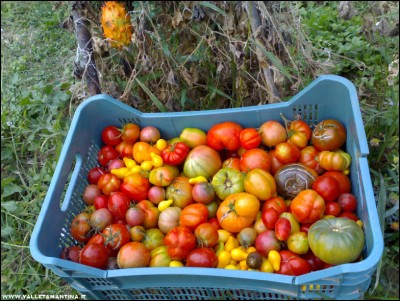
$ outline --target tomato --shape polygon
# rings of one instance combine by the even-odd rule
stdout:
[[[346,212],[341,212],[338,217],[341,217],[345,218],[355,221],[355,222],[359,220],[358,216],[354,213],[352,212],[348,212],[344,211]]]
[[[209,179],[220,169],[222,164],[220,156],[218,152],[210,147],[205,145],[200,145],[191,150],[187,156],[184,163],[183,171],[186,176],[190,178],[194,178],[198,176],[203,176]]]
[[[340,206],[341,210],[345,212],[355,212],[357,207],[357,200],[355,196],[353,194],[349,193],[343,193],[339,195],[337,202]]]
[[[70,229],[71,235],[74,239],[80,242],[87,242],[92,237],[93,233],[92,229],[90,225],[90,214],[86,213],[87,212],[83,212],[78,214],[77,214],[72,221]]]
[[[325,215],[331,215],[336,217],[340,214],[341,210],[341,206],[337,202],[333,201],[329,201],[325,203],[326,208],[324,214]]]
[[[236,157],[232,157],[227,159],[222,162],[222,168],[230,168],[235,169],[240,171],[241,170],[240,165],[240,158]]]
[[[340,194],[345,193],[347,192],[348,194],[351,190],[351,182],[348,176],[346,175],[342,172],[338,171],[328,171],[324,173],[324,175],[328,175],[333,177],[338,181],[340,188]]]
[[[343,171],[347,169],[348,169],[351,163],[351,156],[347,153],[346,153],[341,150],[338,150],[334,152],[328,151],[321,151],[318,155],[318,159],[320,166],[324,169],[328,171],[336,170],[337,171]]]
[[[276,221],[277,221],[279,217],[279,213],[273,208],[272,207],[262,210],[261,217],[261,218],[266,228],[270,230],[274,230]]]
[[[211,184],[215,192],[219,199],[223,200],[231,194],[235,193],[244,192],[244,175],[239,171],[235,169],[226,168],[222,168],[214,175],[212,179]]]
[[[112,213],[107,209],[106,208],[102,208],[95,211],[91,214],[90,221],[90,226],[94,228],[96,232],[100,232],[104,230],[104,228],[112,224],[114,218]]]
[[[208,217],[208,211],[207,207],[203,204],[199,203],[195,203],[187,206],[182,209],[179,219],[179,224],[188,228],[193,231],[197,228],[196,227],[203,223],[207,221]]]
[[[181,208],[177,207],[173,206],[175,207],[169,207],[164,210],[160,212],[158,220],[158,228],[165,234],[166,234],[173,228],[179,225],[179,217],[181,213]]]
[[[248,172],[256,168],[259,168],[269,172],[271,168],[271,159],[269,154],[265,151],[259,148],[256,148],[245,151],[240,160],[240,169],[244,172]]]
[[[165,235],[160,229],[156,228],[152,228],[146,230],[144,238],[142,242],[147,249],[151,251],[152,250],[160,246],[164,245],[164,241]]]
[[[175,142],[177,143],[170,144],[161,152],[161,156],[165,164],[174,165],[178,165],[182,163],[186,158],[188,154],[190,149],[188,145],[186,143],[182,142]]]
[[[146,142],[152,144],[156,143],[161,137],[160,131],[155,127],[153,126],[145,126],[140,132],[140,141]]]
[[[293,144],[300,149],[306,147],[311,137],[312,133],[311,129],[306,122],[305,122],[301,120],[295,120],[290,123],[290,125],[288,131],[288,139],[287,141],[292,144]]]
[[[88,176],[87,176],[89,184],[97,184],[99,179],[101,175],[106,173],[106,170],[100,167],[95,167],[90,170],[89,169]]]
[[[193,203],[192,191],[193,187],[189,182],[189,178],[182,176],[180,176],[175,178],[172,182],[166,189],[166,198],[168,199],[172,199],[173,201],[173,206],[177,206],[178,207],[183,208]]]
[[[322,175],[315,180],[312,186],[312,189],[316,191],[325,201],[335,201],[339,197],[340,187],[338,182],[335,178],[328,175]]]
[[[216,267],[218,263],[218,259],[215,253],[212,249],[204,247],[205,248],[197,248],[191,251],[188,255],[186,261],[186,266],[191,267],[215,268]]]
[[[205,132],[200,129],[196,128],[184,128],[181,133],[179,137],[182,142],[184,142],[192,149],[197,146],[202,145],[206,145],[207,143],[207,137]]]
[[[213,201],[207,204],[206,205],[207,208],[209,213],[208,216],[208,218],[211,218],[216,217],[216,213],[218,209],[219,205],[219,203],[215,200],[213,200]],[[218,220],[217,221],[218,223]]]
[[[109,145],[106,145],[101,148],[98,153],[98,162],[104,167],[106,167],[110,161],[118,157],[119,155],[119,154],[115,148]]]
[[[129,242],[122,247],[118,253],[117,259],[117,263],[119,268],[131,268],[146,267],[149,265],[151,258],[149,250],[140,242]]]
[[[101,195],[102,193],[102,192],[99,187],[95,184],[90,184],[86,186],[82,196],[82,198],[87,205],[93,205],[96,197]]]
[[[88,244],[83,248],[79,254],[79,262],[82,264],[101,269],[106,269],[108,261],[109,253],[106,248],[103,244],[93,243],[92,244]]]
[[[307,233],[303,232],[299,232],[291,233],[287,240],[287,246],[289,250],[296,254],[302,255],[307,253],[309,249],[309,245],[308,240]]]
[[[309,263],[304,259],[292,252],[288,250],[282,250],[281,252],[280,250],[281,259],[281,263],[280,270],[276,273],[286,275],[297,276],[305,274],[311,272],[311,267]]]
[[[165,166],[158,167],[151,170],[149,176],[149,182],[154,185],[162,187],[165,187],[171,184],[174,179],[179,175],[179,170],[176,166],[164,165]]]
[[[308,167],[314,170],[319,174],[322,174],[324,171],[320,165],[318,159],[319,150],[313,146],[306,146],[306,147],[300,150],[300,156],[298,161]]]
[[[285,165],[285,164],[278,160],[276,156],[275,155],[275,149],[271,149],[268,153],[270,157],[271,161],[271,165],[270,172],[272,175],[276,175],[275,174],[281,167]]]
[[[281,243],[277,238],[274,231],[272,230],[267,230],[257,235],[255,242],[255,247],[257,251],[258,252],[263,256],[268,257],[268,255],[271,250],[280,251],[281,247]]]
[[[308,232],[308,238],[311,250],[316,256],[326,263],[335,265],[352,262],[358,258],[363,250],[365,242],[364,232],[358,224],[352,220],[345,218],[332,218],[328,219],[323,219],[316,222],[311,226]]]
[[[190,252],[196,247],[196,238],[190,229],[186,227],[182,226],[177,226],[170,230],[166,235],[164,239],[164,243],[167,247],[167,251],[172,260],[185,260]]]
[[[303,232],[308,233],[309,228],[311,227],[312,223],[302,223],[300,227],[300,231]]]
[[[123,126],[122,131],[121,139],[127,143],[130,144],[134,144],[139,138],[140,132],[140,128],[137,124],[129,123],[128,123]]]
[[[290,206],[292,213],[299,223],[312,223],[322,218],[325,211],[325,202],[321,196],[315,191],[311,189],[307,189],[300,192],[291,202]]]
[[[273,208],[280,214],[287,211],[287,207],[285,201],[282,197],[278,196],[274,196],[276,197],[273,197],[264,202],[263,207],[262,205],[262,210],[264,210],[271,207]]]
[[[227,149],[232,151],[237,150],[241,146],[240,141],[240,132],[242,131],[242,127],[238,123],[230,121],[214,124],[207,132],[207,145],[216,150],[220,150]]]
[[[160,214],[160,212],[156,206],[151,202],[147,200],[143,200],[138,203],[137,204],[136,206],[140,208],[144,211],[144,220],[142,224],[143,227],[147,229],[152,228],[156,228],[158,223],[158,219]]]
[[[79,255],[82,249],[82,247],[78,246],[70,246],[63,248],[63,249],[60,256],[61,259],[67,260],[75,262],[79,262]]]
[[[140,164],[144,161],[152,161],[151,153],[153,152],[154,154],[159,155],[161,154],[160,150],[146,142],[141,141],[137,141],[133,146],[132,155],[133,155],[133,159],[139,164]]]
[[[260,203],[258,199],[253,195],[249,193],[244,192],[232,194],[225,199],[220,205],[217,211],[217,217],[220,224],[222,228],[232,233],[238,233],[243,229],[250,226],[254,221],[256,217],[260,207]]]
[[[140,201],[146,199],[147,199],[148,192],[150,188],[150,184],[149,180],[138,173],[134,174],[132,174],[127,176],[123,179],[123,183],[121,184],[120,189],[123,192],[133,201]]]
[[[106,126],[102,131],[101,136],[103,143],[107,145],[114,146],[118,145],[122,140],[121,137],[121,133],[119,129],[115,126]]]
[[[198,247],[209,247],[211,248],[215,246],[218,242],[218,237],[219,239],[217,228],[213,225],[210,223],[206,222],[197,226],[194,231],[194,234],[196,238]]]
[[[118,250],[124,245],[130,241],[130,234],[126,226],[121,224],[115,224],[115,223],[108,226],[104,229],[102,233],[104,236],[106,247],[110,249],[111,250],[116,251]]]
[[[315,256],[315,255],[310,249],[307,253],[301,256],[304,259],[310,264],[311,270],[311,271],[315,271],[323,269],[325,264],[322,260]]]
[[[270,147],[274,147],[278,145],[278,144],[286,141],[287,139],[287,133],[285,128],[283,125],[276,121],[271,120],[265,122],[260,126],[259,131],[262,139],[262,143],[267,146]]]
[[[237,234],[237,239],[240,245],[246,248],[247,248],[254,245],[256,238],[258,234],[256,230],[254,228],[248,227],[243,229]]]
[[[163,187],[155,186],[151,186],[148,192],[148,200],[150,200],[153,204],[158,205],[161,201],[165,200],[166,194],[165,195],[165,190]],[[150,177],[149,178],[150,183],[152,183]]]
[[[121,191],[118,191],[111,193],[108,200],[108,209],[113,215],[116,219],[120,219],[125,218],[126,213],[130,206],[130,201],[129,197],[123,192]]]
[[[280,143],[275,147],[275,151],[274,153],[275,157],[280,161],[285,164],[293,163],[297,162],[300,156],[300,150],[293,144],[291,144],[287,142],[282,142],[284,143]]]
[[[321,151],[325,150],[332,151],[340,148],[346,141],[346,128],[338,120],[328,119],[320,122],[314,129],[312,133],[311,144]]]
[[[272,197],[277,195],[277,190],[276,183],[274,178],[271,174],[264,170],[257,168],[248,172],[244,180],[244,187],[246,192],[254,195],[260,200],[267,200]]]
[[[97,184],[97,186],[101,189],[104,194],[108,196],[113,192],[117,191],[120,189],[121,181],[116,175],[110,173],[106,173],[102,175],[101,175]]]
[[[207,182],[199,182],[201,183],[196,183],[193,187],[192,192],[192,196],[194,201],[200,203],[207,204],[211,202],[215,199],[215,192],[211,183]]]
[[[140,225],[144,222],[145,216],[143,209],[139,208],[141,207],[133,206],[135,207],[131,207],[126,211],[125,218],[125,219],[128,225],[132,227],[135,226]]]
[[[210,217],[210,216],[209,214],[209,218],[207,222],[214,226],[217,230],[221,229],[220,224],[219,226],[218,218],[217,220],[216,216]]]
[[[261,143],[261,137],[257,129],[253,128],[246,128],[241,131],[239,135],[240,143],[242,147],[248,150],[251,149],[258,147]]]
[[[290,235],[291,229],[291,224],[289,220],[287,218],[283,217],[279,217],[275,224],[275,229],[274,227],[275,233],[275,234],[278,240],[283,241],[287,240]]]
[[[142,226],[134,226],[129,229],[130,237],[132,241],[140,242],[144,239],[146,231],[146,229]]]
[[[294,213],[289,212],[285,212],[281,214],[280,217],[284,217],[284,218],[288,219],[291,225],[290,229],[290,233],[294,233],[300,231],[300,225],[299,223],[293,214]]]
[[[133,156],[133,150],[134,144],[129,143],[125,141],[123,141],[116,146],[115,147],[116,151],[119,153],[119,157],[122,158],[126,157],[128,158],[132,158]]]
[[[168,256],[167,247],[163,245],[151,250],[150,254],[151,258],[150,260],[149,267],[168,267],[171,261],[171,259],[169,255]]]

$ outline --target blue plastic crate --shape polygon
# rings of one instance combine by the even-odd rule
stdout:
[[[30,248],[33,258],[61,277],[89,298],[97,299],[174,300],[203,299],[230,299],[253,300],[280,299],[359,299],[369,287],[371,278],[383,253],[383,243],[370,176],[367,158],[369,152],[355,87],[350,81],[341,77],[328,75],[318,78],[289,101],[284,103],[229,109],[189,112],[159,113],[142,113],[106,95],[100,95],[87,99],[77,109],[67,136],[53,177],[30,241]],[[59,258],[62,248],[76,243],[69,234],[70,224],[74,216],[85,207],[81,196],[87,184],[87,172],[97,164],[97,153],[102,145],[101,132],[104,127],[111,124],[120,125],[133,121],[143,127],[149,125],[156,126],[166,139],[178,136],[185,127],[197,127],[206,131],[216,123],[229,120],[237,122],[244,127],[258,127],[267,120],[276,120],[282,122],[280,112],[291,120],[297,115],[310,124],[315,125],[323,119],[338,119],[346,126],[347,132],[346,150],[352,157],[350,172],[352,191],[358,199],[357,215],[363,220],[366,242],[362,261],[337,266],[297,277],[250,271],[198,268],[145,268],[106,270],[93,268]]]

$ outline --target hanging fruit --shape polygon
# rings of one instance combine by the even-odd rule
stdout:
[[[107,39],[112,47],[118,49],[122,49],[123,46],[129,45],[133,31],[133,27],[132,27],[129,13],[125,9],[124,5],[115,1],[106,1],[102,7],[102,11],[101,20],[104,35]]]

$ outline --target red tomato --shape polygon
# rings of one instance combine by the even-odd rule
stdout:
[[[222,168],[230,168],[235,169],[240,171],[240,158],[236,157],[232,157],[227,159],[222,162]]]
[[[288,208],[287,207],[285,201],[282,197],[278,196],[274,197],[273,197],[264,202],[263,207],[262,205],[262,210],[264,210],[268,208],[273,208],[280,214],[287,211]]]
[[[305,274],[311,272],[311,267],[308,261],[302,258],[296,254],[288,250],[282,250],[281,252],[280,250],[281,260],[281,265],[280,270],[276,273],[286,275],[297,276]]]
[[[177,143],[170,144],[161,152],[161,156],[165,164],[174,165],[178,165],[182,163],[186,158],[190,150],[189,146],[186,143],[182,142],[175,142]]]
[[[106,145],[101,148],[98,153],[98,162],[104,167],[106,167],[109,162],[119,156],[119,154],[115,148],[109,145]]]
[[[268,172],[270,171],[271,165],[271,159],[268,153],[265,151],[259,148],[256,148],[245,151],[240,160],[240,169],[244,172],[248,172],[251,170],[258,168],[262,169]]]
[[[341,206],[337,202],[333,201],[329,201],[325,203],[326,208],[325,211],[324,215],[331,215],[336,217],[340,214],[341,210]]]
[[[326,201],[335,201],[339,197],[340,187],[338,182],[335,178],[328,175],[323,175],[319,177],[313,182],[312,189],[314,190]]]
[[[115,147],[116,151],[118,151],[120,159],[121,158],[128,157],[128,158],[132,158],[133,156],[133,150],[134,144],[129,143],[125,141],[123,141],[116,146]]]
[[[74,239],[80,242],[87,242],[92,237],[92,233],[90,223],[90,216],[87,212],[83,212],[78,214],[77,214],[72,221],[70,229],[71,235]]]
[[[345,212],[347,211],[340,213],[338,217],[342,217],[350,219],[354,221],[356,221],[360,220],[356,214],[352,212]]]
[[[261,137],[258,131],[254,128],[246,128],[241,131],[239,136],[240,140],[241,146],[247,150],[255,148],[259,146],[261,142]]]
[[[303,232],[308,233],[309,228],[311,227],[312,223],[302,223],[300,227],[300,231]]]
[[[278,240],[284,241],[288,239],[290,235],[291,229],[291,224],[289,220],[287,218],[283,217],[279,217],[275,224],[275,229],[274,227],[275,233],[275,234]]]
[[[118,250],[124,245],[130,241],[130,234],[126,226],[121,224],[111,224],[103,230],[102,235],[103,233],[106,244],[106,247],[114,251]]]
[[[115,146],[117,145],[122,141],[121,136],[121,131],[115,126],[108,126],[104,128],[101,135],[103,143],[110,146]]]
[[[221,227],[218,221],[217,217],[214,216],[214,217],[209,218],[207,222],[214,226],[217,230],[221,229]]]
[[[96,209],[107,208],[108,208],[108,199],[109,197],[105,195],[98,195],[94,200],[94,204],[93,204]]]
[[[300,156],[300,150],[294,145],[287,142],[282,142],[284,143],[279,143],[275,148],[275,152],[274,154],[276,158],[280,161],[285,164],[293,163],[297,162]]]
[[[278,122],[273,120],[270,120],[265,122],[260,126],[259,131],[262,139],[262,143],[268,147],[272,147],[276,146],[280,143],[285,142],[287,139],[287,133],[285,127],[283,126]]]
[[[120,190],[126,194],[131,200],[135,201],[139,201],[147,199],[148,193],[149,190],[151,185],[150,184],[149,180],[138,173],[134,174],[132,174],[127,176],[123,179],[123,183],[121,185]]]
[[[290,123],[288,134],[288,142],[293,144],[299,148],[300,149],[306,147],[311,137],[312,132],[310,128],[307,123],[301,120],[295,120]]]
[[[351,182],[348,176],[343,173],[344,172],[338,171],[328,171],[323,174],[324,175],[328,175],[333,177],[338,181],[340,188],[340,193],[338,194],[346,193],[350,193],[351,189]]]
[[[123,246],[118,253],[117,260],[117,264],[119,268],[131,268],[146,267],[149,265],[151,258],[150,251],[145,247],[143,243],[137,242],[129,242]]]
[[[266,228],[270,230],[274,230],[275,228],[275,224],[277,221],[280,215],[274,208],[270,207],[263,210],[262,209],[261,218]]]
[[[311,270],[311,271],[315,271],[323,269],[325,264],[322,260],[315,256],[315,255],[310,249],[307,253],[301,256],[304,259],[310,264]]]
[[[186,266],[191,267],[197,267],[214,268],[216,267],[218,263],[218,259],[215,253],[212,249],[208,248],[196,248],[189,253],[186,260]]]
[[[97,184],[104,194],[108,196],[109,195],[113,192],[117,191],[120,189],[121,181],[116,175],[110,173],[106,173],[102,175],[101,176]]]
[[[306,147],[300,150],[299,164],[300,163],[302,163],[308,167],[316,171],[319,175],[323,173],[324,171],[320,166],[318,159],[318,155],[319,153],[318,149],[313,146],[306,146]]]
[[[240,141],[240,132],[242,131],[242,127],[236,122],[227,121],[213,125],[207,132],[207,145],[216,150],[220,150],[227,149],[232,151],[237,150],[241,146]]]
[[[111,193],[108,200],[108,208],[115,218],[116,219],[121,219],[125,218],[126,212],[129,209],[130,205],[130,201],[129,197],[123,192],[121,191],[117,191],[112,193]]]
[[[311,144],[321,151],[326,150],[331,151],[339,149],[346,141],[346,129],[339,121],[331,119],[327,119],[329,120],[324,120],[319,123],[313,130],[311,140]]]
[[[184,226],[176,226],[169,231],[166,235],[164,239],[164,243],[167,247],[167,251],[172,260],[185,260],[190,252],[196,247],[196,238],[190,229]]]
[[[100,167],[94,167],[88,172],[88,176],[87,176],[89,184],[97,184],[99,179],[101,175],[106,173],[106,170]]]
[[[284,163],[283,163],[277,159],[277,157],[275,155],[275,149],[271,149],[268,153],[270,157],[271,161],[271,168],[270,173],[274,176],[277,171],[277,170],[283,166],[284,166]]]
[[[290,204],[291,211],[292,213],[299,223],[313,223],[318,220],[322,218],[325,211],[325,202],[321,196],[315,191],[311,189],[307,189],[302,191],[294,198]]]
[[[343,193],[339,195],[337,202],[340,206],[341,210],[345,212],[355,212],[357,207],[357,200],[355,196],[353,194],[349,193]]]
[[[204,204],[200,203],[194,203],[184,207],[180,215],[179,220],[179,224],[188,228],[193,231],[201,224],[207,221],[208,217],[208,210],[206,206]]]
[[[214,247],[218,242],[219,235],[218,234],[217,228],[213,225],[211,223],[205,222],[196,227],[195,231],[194,229],[194,234],[197,240],[197,246],[202,247]]]
[[[128,123],[124,125],[122,129],[122,137],[121,135],[122,140],[130,144],[134,144],[139,138],[140,132],[140,127],[137,125],[132,123]]]
[[[106,269],[108,261],[109,253],[106,248],[103,244],[93,243],[91,244],[87,244],[81,251],[79,255],[79,262],[82,264],[97,268],[104,269]]]
[[[79,262],[79,253],[81,252],[82,248],[83,247],[77,246],[71,246],[63,248],[63,249],[60,256],[61,259],[69,260],[75,262]]]

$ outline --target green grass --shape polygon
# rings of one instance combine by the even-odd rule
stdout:
[[[1,44],[1,244],[2,294],[74,294],[78,293],[52,272],[33,260],[29,251],[29,240],[51,179],[76,106],[76,99],[83,99],[82,95],[76,95],[83,86],[72,77],[76,48],[75,35],[58,26],[69,16],[68,5],[61,1],[61,7],[55,9],[56,2],[1,2],[2,39]],[[398,76],[394,78],[393,86],[388,81],[388,65],[398,59],[399,37],[386,37],[366,26],[364,32],[360,31],[368,21],[373,25],[384,16],[391,21],[398,12],[398,4],[382,15],[370,9],[371,2],[361,2],[356,4],[360,14],[348,21],[337,19],[337,1],[329,5],[318,5],[310,1],[306,7],[298,8],[303,20],[303,29],[318,55],[314,59],[323,62],[329,60],[334,65],[330,72],[350,78],[358,89],[361,109],[370,150],[369,161],[374,190],[385,242],[384,255],[365,297],[369,299],[397,299],[399,295],[398,276],[399,241],[398,227],[399,175],[398,134],[399,106]],[[168,104],[167,108],[188,109],[208,109],[252,104],[253,99],[245,92],[252,87],[248,83],[256,84],[251,70],[240,69],[233,57],[228,63],[232,71],[232,78],[227,81],[226,74],[217,72],[219,58],[215,57],[210,47],[197,35],[194,47],[184,55],[180,55],[180,29],[161,30],[159,25],[159,31],[150,36],[154,44],[150,54],[165,62],[176,71],[182,66],[186,67],[191,77],[196,74],[193,66],[198,66],[199,86],[191,85],[190,78],[185,79],[180,75],[180,88],[174,87],[162,94],[155,88],[163,85],[167,76],[161,69],[148,73],[142,72],[133,84],[131,99],[139,99],[142,110],[157,110],[157,105],[164,109],[165,95],[175,95],[176,105]],[[264,55],[277,62],[282,73],[301,75],[300,89],[316,76],[302,52],[289,47],[295,64],[290,64],[269,51],[263,51]],[[115,72],[118,55],[114,54],[100,61],[102,68],[110,67],[109,74],[103,72],[103,84],[115,83],[118,96],[122,93],[128,80]],[[213,34],[212,23],[203,28],[201,23],[192,22],[194,32]],[[203,6],[223,16],[218,7],[209,2],[202,2]],[[149,19],[161,13],[160,8],[148,8]],[[218,36],[220,53],[225,54],[221,45],[226,42],[225,36]],[[247,55],[256,49],[254,43],[250,43],[244,51]],[[135,11],[140,10],[140,3],[134,2]],[[287,88],[288,97],[296,92]],[[133,54],[138,49],[131,48]],[[114,90],[107,88],[106,92]]]

